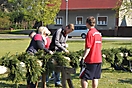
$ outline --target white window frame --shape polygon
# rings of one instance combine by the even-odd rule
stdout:
[[[101,25],[99,26],[104,25],[108,25],[108,16],[97,16],[97,25]],[[100,17],[106,17],[106,22],[100,21],[99,23],[98,18]]]
[[[77,16],[76,19],[76,24],[78,25],[82,25],[83,23],[83,16]],[[82,20],[81,24],[78,23],[77,18],[82,18]]]
[[[55,19],[55,24],[58,25],[62,25],[63,24],[63,20],[63,16],[57,16]],[[57,22],[57,18],[58,18],[62,18],[61,20],[59,19],[59,22]]]

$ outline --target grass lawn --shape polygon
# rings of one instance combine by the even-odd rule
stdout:
[[[128,72],[120,71],[115,71],[114,69],[110,68],[109,69],[110,65],[108,64],[102,67],[103,70],[102,71],[102,77],[99,81],[99,88],[132,88],[132,73]],[[16,40],[12,39],[1,39],[0,42],[0,57],[4,55],[9,52],[11,53],[9,54],[16,54],[16,52],[20,53],[25,51],[30,41],[30,39],[20,39]],[[103,41],[103,45],[102,48],[109,48],[126,47],[131,48],[132,46],[132,45],[131,41]],[[0,75],[0,88],[14,88],[14,84],[12,82],[6,81],[6,79],[7,75]],[[84,42],[80,42],[82,41],[78,42],[68,42],[69,46],[68,49],[71,51],[76,51],[82,49],[84,49]],[[75,88],[81,88],[80,81],[79,77],[78,79],[79,71],[80,70],[78,67],[76,74],[72,74],[72,80],[74,87]],[[26,82],[24,81],[20,83],[20,87],[18,88],[26,88]],[[55,88],[54,85],[53,81],[51,81],[48,88]],[[89,88],[91,88],[91,82],[89,82]]]

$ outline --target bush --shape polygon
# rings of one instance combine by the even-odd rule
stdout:
[[[0,28],[2,28],[6,29],[10,27],[10,21],[8,16],[5,16],[3,19],[1,16],[0,21]]]

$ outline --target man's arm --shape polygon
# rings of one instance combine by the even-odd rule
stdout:
[[[84,61],[86,57],[89,53],[90,52],[90,48],[86,48],[84,52],[84,54],[80,62],[81,71],[83,66],[84,67],[85,66]]]
[[[61,33],[61,30],[57,30],[55,38],[55,44],[56,46],[64,51],[67,49],[63,46],[62,45],[61,43],[60,45],[60,40],[59,42],[61,35],[60,37]]]
[[[35,42],[37,43],[37,47],[42,50],[43,50],[48,53],[49,53],[49,51],[46,47],[45,49],[45,46],[42,41],[38,40]]]
[[[90,48],[86,48],[84,52],[83,59],[84,60],[89,53],[90,52]]]
[[[48,53],[52,54],[52,52],[46,48],[45,47],[43,40],[41,35],[37,34],[36,34],[34,38],[33,38],[35,41],[37,45],[37,48],[41,50],[43,50]]]

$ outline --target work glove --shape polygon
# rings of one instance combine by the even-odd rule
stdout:
[[[85,66],[84,59],[82,58],[80,62],[80,65],[79,65],[81,68]]]

